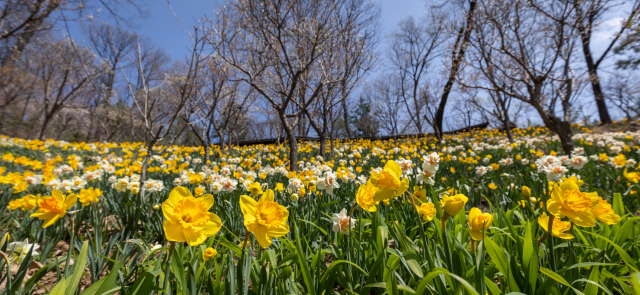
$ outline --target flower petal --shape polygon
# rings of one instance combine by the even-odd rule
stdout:
[[[163,227],[166,237],[168,241],[182,242],[186,242],[186,238],[183,232],[183,226],[179,223],[173,223],[169,220],[165,220],[163,223]]]
[[[389,171],[391,173],[398,179],[401,177],[402,173],[401,167],[400,167],[398,163],[392,160],[390,160],[385,164],[384,169],[385,171]]]
[[[197,198],[197,200],[203,203],[207,210],[209,210],[214,204],[214,198],[211,194],[207,194]]]
[[[65,206],[65,210],[67,210],[74,206],[77,200],[77,196],[76,195],[72,193],[67,196],[65,201],[64,202]]]
[[[270,237],[268,236],[266,227],[264,226],[257,226],[253,233],[256,239],[260,245],[263,249],[266,248],[271,245],[272,242]]]
[[[269,189],[270,190],[268,190],[262,194],[261,198],[259,199],[259,203],[265,202],[266,201],[273,202],[274,200],[274,195],[273,191]]]

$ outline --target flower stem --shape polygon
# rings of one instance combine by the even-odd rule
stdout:
[[[168,294],[168,291],[169,275],[172,262],[171,258],[175,247],[175,242],[172,241],[170,244],[170,249],[167,258],[165,274],[164,282],[163,287],[165,290],[165,294]]]

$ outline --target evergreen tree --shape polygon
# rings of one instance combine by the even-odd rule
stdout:
[[[378,135],[379,129],[379,124],[371,114],[371,107],[369,103],[361,96],[360,96],[357,107],[349,118],[355,129],[354,135],[358,137],[373,137]]]

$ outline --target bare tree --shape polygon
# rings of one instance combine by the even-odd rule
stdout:
[[[402,123],[401,117],[405,110],[405,105],[402,98],[397,95],[397,89],[394,89],[394,85],[398,83],[392,79],[400,79],[397,77],[384,77],[380,76],[371,82],[364,90],[364,96],[371,102],[372,112],[381,124],[381,128],[388,134],[393,136],[403,134],[407,127],[408,126]]]
[[[141,187],[140,194],[141,198],[145,199],[145,189],[146,171],[155,146],[159,142],[170,137],[166,145],[171,145],[190,124],[182,124],[181,128],[175,128],[183,116],[190,117],[181,113],[193,98],[197,88],[197,81],[203,61],[206,57],[202,57],[205,41],[196,27],[193,34],[190,55],[184,61],[180,61],[165,75],[165,79],[159,84],[154,84],[155,76],[159,72],[156,67],[161,67],[164,61],[157,59],[158,55],[157,51],[151,51],[147,54],[141,51],[139,44],[135,59],[129,59],[135,66],[135,80],[127,74],[122,66],[120,67],[130,93],[136,116],[142,123],[139,129],[143,130],[143,136],[147,152],[142,164],[140,181]]]
[[[581,42],[581,46],[591,85],[601,123],[607,124],[612,122],[608,109],[606,105],[605,94],[602,88],[598,73],[598,69],[625,31],[631,26],[633,18],[640,12],[640,1],[636,0],[627,1],[625,0],[575,0],[569,1],[572,11],[571,20],[564,18],[556,18],[550,10],[554,8],[550,1],[544,0],[531,1],[535,7],[551,19],[562,25],[572,26],[578,32]],[[624,5],[628,5],[632,8],[624,18],[623,16],[624,21],[620,24],[620,28],[606,46],[600,57],[594,56],[591,42],[593,33],[601,22],[604,15],[610,10]]]
[[[294,130],[302,113],[320,94],[327,81],[320,79],[302,81],[304,76],[317,69],[321,57],[332,50],[332,45],[336,45],[340,27],[336,21],[343,2],[334,2],[318,0],[298,0],[258,1],[240,0],[221,8],[216,14],[216,20],[211,22],[212,28],[208,41],[212,44],[218,56],[238,71],[237,80],[245,82],[258,92],[276,111],[289,142],[289,168],[293,171],[297,170],[297,142]],[[290,123],[289,118],[295,119]]]
[[[471,34],[475,29],[475,16],[477,8],[477,0],[468,0],[468,7],[463,7],[462,11],[465,13],[459,14],[455,13],[453,24],[455,25],[453,30],[455,38],[449,57],[451,61],[451,67],[448,69],[449,73],[448,78],[444,86],[434,120],[434,129],[437,140],[442,140],[443,130],[443,123],[445,108],[453,86],[458,76],[461,66],[464,61],[467,48],[470,41]],[[459,18],[465,20],[464,23],[460,24]]]
[[[434,16],[421,23],[417,23],[411,16],[399,23],[398,29],[391,35],[392,41],[389,56],[391,64],[391,71],[395,73],[398,77],[397,94],[402,100],[405,105],[406,110],[418,133],[423,133],[423,115],[426,102],[420,99],[420,88],[422,84],[427,76],[431,66],[431,62],[440,55],[440,46],[444,40],[444,30],[441,22]]]
[[[247,112],[254,97],[252,88],[244,89],[239,81],[231,81],[229,77],[234,72],[226,64],[222,64],[212,56],[203,64],[202,71],[198,78],[199,86],[194,98],[187,107],[192,109],[189,113],[193,114],[190,125],[194,134],[195,134],[203,146],[205,154],[205,163],[208,163],[210,158],[210,147],[215,136],[218,136],[221,152],[225,152],[225,140],[224,131],[226,131],[228,140],[231,138],[230,134],[233,130],[231,129],[243,114]]]
[[[469,97],[468,101],[477,108],[481,110],[484,114],[488,114],[500,122],[502,128],[505,132],[509,141],[513,143],[513,137],[511,131],[511,118],[510,114],[512,103],[515,104],[513,98],[499,91],[490,90],[485,92],[488,94],[488,99],[480,96],[476,93]],[[517,113],[523,108],[521,107],[516,110]]]
[[[636,116],[640,115],[640,82],[639,84],[637,75],[624,75],[618,72],[611,76],[608,80],[607,86],[605,90],[608,99],[619,111],[623,112],[628,120],[632,120]]]
[[[340,100],[345,128],[348,138],[352,138],[353,134],[349,123],[348,98],[354,89],[360,86],[363,77],[373,68],[378,56],[375,50],[378,40],[377,30],[379,26],[378,20],[380,16],[380,8],[378,4],[368,0],[347,0],[338,20],[341,34],[337,35],[340,39],[338,43],[338,49],[341,53],[339,62],[343,76],[340,82]]]
[[[41,123],[37,139],[43,139],[48,126],[51,121],[57,113],[66,108],[73,107],[79,99],[83,99],[88,82],[99,74],[98,69],[93,66],[94,58],[92,52],[87,48],[79,47],[79,54],[74,53],[70,39],[58,40],[48,38],[35,43],[28,49],[30,58],[25,66],[37,82],[35,86],[36,96],[40,103],[41,109]]]
[[[51,29],[59,16],[66,22],[65,13],[71,12],[80,16],[79,20],[90,19],[94,16],[86,14],[87,8],[93,8],[98,5],[105,8],[107,17],[121,23],[125,23],[129,26],[133,25],[133,20],[145,15],[144,6],[144,1],[126,0],[99,0],[93,1],[71,0],[64,1],[60,0],[5,0],[0,3],[0,49],[0,67],[9,66],[18,61],[29,43],[33,41],[37,33],[43,31]]]
[[[574,148],[572,137],[570,111],[576,77],[570,67],[570,57],[573,51],[572,32],[564,25],[554,21],[548,16],[539,12],[526,1],[522,0],[512,1],[503,0],[499,1],[480,1],[478,11],[478,25],[475,36],[472,40],[474,55],[472,59],[472,67],[481,72],[487,83],[473,86],[469,82],[461,80],[462,85],[490,91],[497,91],[503,94],[520,100],[529,104],[538,112],[546,127],[558,135],[565,153],[569,154]],[[555,19],[568,19],[570,8],[566,3],[555,3],[553,11]],[[561,116],[556,115],[555,108],[560,98],[563,111]]]

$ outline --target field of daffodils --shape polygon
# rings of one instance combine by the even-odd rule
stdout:
[[[384,141],[336,141],[324,158],[318,154],[319,142],[300,142],[298,171],[290,171],[287,144],[234,147],[222,152],[215,146],[209,162],[205,162],[203,147],[157,146],[148,151],[142,143],[74,143],[0,137],[0,294],[104,295],[197,294],[391,294],[640,294],[640,185],[640,132],[597,133],[576,125],[575,150],[567,156],[556,137],[543,128],[515,129],[513,143],[497,131],[481,131],[447,136],[440,144],[432,138],[412,138]]]

